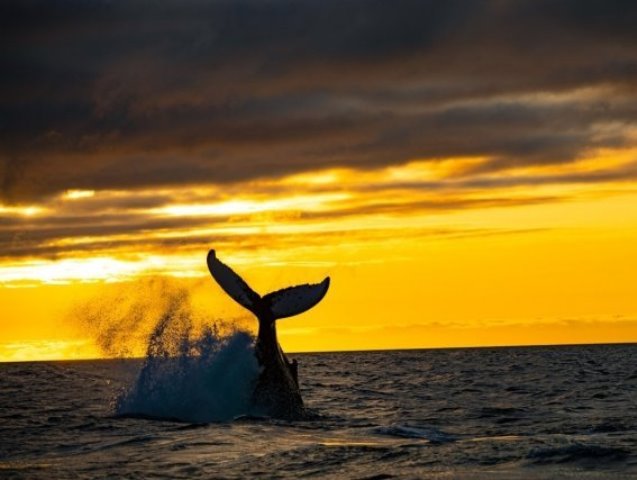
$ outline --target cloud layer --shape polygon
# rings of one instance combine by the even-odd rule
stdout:
[[[0,91],[0,203],[13,204],[38,203],[70,189],[113,190],[201,185],[220,186],[334,167],[379,168],[418,159],[431,160],[470,155],[484,159],[463,175],[505,171],[514,167],[560,165],[575,162],[594,149],[634,147],[637,112],[637,4],[627,1],[554,0],[550,1],[325,1],[315,2],[237,0],[233,1],[97,2],[4,2],[0,9],[2,32]]]

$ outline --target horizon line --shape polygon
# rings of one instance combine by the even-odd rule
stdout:
[[[465,350],[488,349],[502,349],[511,348],[515,349],[528,348],[553,348],[597,346],[637,346],[637,341],[628,341],[624,342],[555,343],[537,344],[485,345],[452,346],[413,347],[399,348],[377,348],[367,349],[306,351],[294,352],[287,352],[286,355],[305,355],[322,354],[345,353],[369,353],[392,352],[424,351],[439,350]],[[89,357],[85,358],[29,360],[0,360],[0,364],[68,362],[106,361],[115,360],[143,360],[148,356],[133,356],[131,357]]]

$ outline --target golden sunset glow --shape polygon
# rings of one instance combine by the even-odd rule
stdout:
[[[278,330],[284,350],[298,351],[637,341],[637,135],[635,78],[637,50],[629,47],[633,29],[621,5],[576,6],[568,2],[554,9],[507,2],[488,2],[474,6],[411,4],[395,6],[331,4],[294,6],[308,27],[300,29],[290,7],[248,2],[239,9],[216,1],[208,5],[169,3],[151,12],[137,5],[107,3],[85,9],[56,4],[48,10],[28,9],[7,34],[8,55],[1,89],[0,164],[0,361],[142,354],[154,308],[171,295],[182,296],[197,324],[257,325],[249,314],[219,292],[206,267],[206,254],[211,248],[263,294],[288,285],[333,278],[322,304],[300,317],[281,321]],[[126,324],[124,306],[139,310],[149,310],[130,344],[110,321]],[[144,18],[144,28],[130,29],[130,18]]]
[[[55,327],[79,301],[98,295],[104,285],[131,284],[151,275],[164,275],[199,284],[198,294],[214,318],[249,320],[249,315],[217,291],[205,268],[205,252],[212,247],[264,293],[294,282],[314,281],[331,274],[333,286],[322,306],[298,318],[281,321],[279,329],[284,348],[294,351],[592,342],[637,341],[637,308],[633,288],[637,266],[637,195],[633,181],[587,183],[578,179],[632,167],[637,150],[598,151],[574,164],[466,176],[458,173],[480,164],[481,158],[442,159],[433,163],[415,160],[398,167],[361,170],[338,168],[232,185],[233,193],[213,188],[161,189],[162,206],[120,207],[132,199],[157,197],[159,191],[70,191],[39,205],[1,207],[3,214],[20,216],[31,221],[27,231],[45,231],[52,222],[88,211],[99,217],[115,210],[119,218],[95,233],[66,235],[63,231],[37,243],[44,253],[4,259],[0,271],[4,311],[1,355],[3,360],[95,357],[100,355],[87,332],[70,325]],[[29,328],[8,328],[28,317]],[[20,224],[13,235],[20,239],[27,224]],[[143,341],[134,352],[143,354]]]

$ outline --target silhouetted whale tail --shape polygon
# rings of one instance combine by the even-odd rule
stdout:
[[[258,317],[260,321],[267,320],[271,321],[296,315],[308,310],[320,302],[329,288],[330,278],[326,277],[323,281],[317,284],[306,284],[289,287],[269,293],[262,297],[257,293],[236,273],[217,258],[214,250],[210,250],[207,257],[207,264],[211,274],[224,291],[238,303],[252,312]]]
[[[285,288],[262,296],[257,293],[238,275],[229,267],[216,258],[215,250],[210,250],[207,257],[207,262],[211,275],[224,291],[238,303],[252,312],[258,318],[259,326],[255,344],[255,354],[261,369],[252,394],[252,404],[256,411],[281,418],[303,418],[306,414],[299,387],[297,362],[289,362],[277,340],[276,325],[277,319],[293,316],[308,310],[320,302],[328,290],[330,281],[329,277],[317,284],[307,284]]]

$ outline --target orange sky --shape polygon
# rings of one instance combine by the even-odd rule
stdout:
[[[169,228],[53,238],[48,246],[71,245],[61,258],[32,257],[4,260],[0,270],[2,313],[0,356],[4,361],[104,355],[93,345],[94,332],[73,314],[78,305],[99,301],[120,284],[131,298],[145,290],[141,278],[158,275],[176,277],[192,291],[212,318],[228,320],[240,318],[250,324],[249,315],[222,294],[207,272],[204,257],[210,246],[262,293],[292,284],[332,277],[332,287],[322,304],[304,315],[280,321],[280,338],[285,350],[298,351],[637,341],[637,303],[634,292],[637,276],[637,194],[633,182],[568,183],[574,172],[590,175],[631,162],[635,150],[601,151],[575,164],[478,175],[471,180],[478,186],[481,179],[489,187],[467,186],[453,172],[480,159],[452,158],[432,164],[414,160],[403,166],[367,170],[335,169],[276,178],[234,187],[238,193],[218,196],[203,185],[198,192],[177,190],[165,192],[175,200],[158,208],[120,213],[157,219],[177,217],[182,223]],[[128,192],[120,191],[88,192],[72,191],[45,203],[13,207],[9,214],[30,219],[56,218],[104,204],[115,198],[150,195],[153,191]],[[511,179],[523,184],[550,174],[554,180],[532,188],[511,186]],[[439,185],[433,192],[412,188],[417,182]],[[209,221],[189,227],[189,219]],[[161,239],[179,239],[163,247]]]
[[[287,351],[300,351],[637,341],[637,54],[634,21],[637,5],[629,2],[558,2],[550,7],[538,1],[380,2],[325,0],[318,2],[187,2],[168,0],[151,9],[139,2],[44,2],[36,8],[19,2],[4,9],[0,121],[0,361],[144,354],[144,341],[169,299],[179,298],[196,327],[216,322],[256,326],[250,316],[223,294],[210,277],[204,260],[210,247],[261,292],[332,276],[330,291],[320,305],[301,316],[280,321],[280,341]]]

